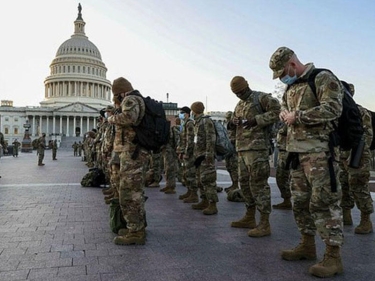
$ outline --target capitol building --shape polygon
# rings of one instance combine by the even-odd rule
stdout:
[[[74,23],[74,32],[69,39],[62,43],[57,50],[56,55],[50,65],[50,73],[44,81],[44,100],[40,102],[40,106],[14,107],[12,100],[1,100],[0,111],[0,130],[4,135],[6,141],[10,146],[16,139],[21,142],[26,132],[31,140],[38,138],[42,133],[46,133],[46,141],[57,140],[59,146],[64,143],[68,148],[71,142],[83,139],[85,133],[97,127],[97,118],[101,109],[112,103],[111,82],[106,78],[107,68],[102,59],[100,51],[88,38],[85,33],[85,22],[82,16],[82,8],[79,4],[77,17]],[[162,103],[168,119],[174,124],[174,117],[178,115],[179,111],[177,103]],[[224,121],[224,113],[218,112],[211,112],[211,117],[217,120]]]
[[[60,143],[63,137],[82,137],[88,131],[96,127],[96,119],[99,115],[99,111],[108,105],[112,104],[111,82],[106,79],[107,69],[103,61],[99,50],[88,38],[85,33],[85,22],[82,17],[81,8],[79,4],[77,17],[74,23],[74,32],[71,38],[62,43],[56,52],[56,56],[50,64],[50,75],[46,77],[44,83],[45,87],[44,100],[40,102],[40,106],[13,107],[13,102],[8,100],[2,100],[0,110],[0,129],[9,145],[16,139],[21,140],[24,134],[24,128],[28,128],[31,139],[38,137],[45,132],[48,139],[57,139]]]

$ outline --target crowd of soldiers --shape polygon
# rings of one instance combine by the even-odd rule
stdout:
[[[320,92],[316,98],[306,83],[295,81],[307,77],[315,67],[312,63],[302,64],[292,50],[281,46],[272,56],[269,63],[274,79],[278,78],[288,86],[281,102],[270,94],[252,90],[244,77],[235,75],[230,83],[230,89],[240,99],[234,110],[226,113],[228,135],[236,151],[225,156],[225,164],[233,184],[224,190],[229,194],[238,194],[245,207],[244,217],[231,223],[231,227],[248,228],[248,237],[262,237],[271,235],[270,215],[272,208],[277,209],[293,210],[296,222],[301,235],[301,243],[294,248],[282,251],[281,256],[286,260],[316,259],[315,235],[317,231],[327,247],[322,261],[310,267],[309,272],[317,277],[329,277],[343,272],[340,251],[343,241],[343,225],[353,225],[350,211],[356,203],[361,212],[361,220],[354,232],[358,234],[367,234],[373,231],[370,216],[374,209],[369,189],[370,165],[370,146],[373,132],[368,114],[361,109],[365,133],[365,149],[362,155],[360,167],[356,170],[348,166],[350,152],[343,151],[336,147],[333,155],[329,148],[328,134],[333,130],[331,121],[337,120],[342,110],[342,85],[332,72],[324,71],[318,74],[315,82]],[[87,133],[82,145],[88,166],[102,169],[109,187],[103,189],[104,199],[108,205],[115,199],[119,201],[123,217],[127,224],[126,228],[120,229],[113,243],[121,245],[144,244],[146,235],[145,197],[143,186],[160,188],[163,169],[166,185],[159,190],[169,195],[176,193],[176,181],[180,181],[186,188],[186,192],[178,197],[184,203],[192,203],[192,209],[201,210],[204,215],[218,214],[218,188],[216,184],[215,145],[216,135],[214,121],[204,114],[204,103],[197,101],[188,106],[182,106],[176,120],[176,125],[171,127],[169,142],[158,152],[151,152],[138,147],[133,141],[136,133],[134,129],[145,114],[145,106],[140,94],[124,77],[114,80],[112,87],[114,104],[101,110],[98,120],[98,128]],[[280,125],[275,140],[278,152],[276,178],[283,202],[271,206],[271,195],[269,183],[271,146],[268,128],[276,123]],[[337,190],[331,190],[331,176],[327,158],[336,157],[337,161],[333,163],[334,174],[337,179]],[[256,221],[256,211],[260,212],[260,221]]]

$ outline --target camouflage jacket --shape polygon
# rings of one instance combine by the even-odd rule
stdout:
[[[281,151],[286,151],[286,147],[287,131],[287,127],[285,123],[283,123],[283,124],[279,130],[278,131],[276,138],[276,145],[280,152]]]
[[[274,123],[279,119],[280,107],[280,102],[269,94],[261,92],[257,92],[259,98],[259,106],[257,106],[258,103],[254,101],[255,92],[254,90],[246,100],[240,100],[236,106],[234,112],[233,117],[241,118],[243,120],[250,120],[255,118],[257,125],[250,128],[244,128],[241,122],[238,126],[231,125],[230,128],[236,131],[236,151],[261,150],[265,150],[269,149],[269,141],[270,137],[267,132],[266,127]],[[260,112],[259,107],[260,106],[263,112]]]
[[[114,138],[115,136],[114,125],[109,123],[107,122],[109,121],[104,121],[103,126],[102,148],[102,153],[107,155],[109,156],[113,149]]]
[[[194,151],[194,121],[190,119],[186,119],[182,125],[182,130],[180,134],[180,142],[178,147],[177,148],[177,153],[182,154],[189,155],[193,155]]]
[[[365,146],[365,152],[363,152],[369,154],[371,153],[370,148],[370,146],[372,142],[373,136],[372,119],[370,112],[362,106],[358,105],[358,107],[361,113],[362,118],[362,122],[364,130]]]
[[[197,158],[200,156],[203,156],[213,158],[215,155],[215,147],[216,137],[215,126],[213,122],[210,118],[205,116],[203,114],[195,116],[194,127],[194,157]]]
[[[139,125],[145,113],[145,104],[142,98],[138,96],[134,95],[127,95],[122,102],[121,105],[122,112],[118,114],[110,116],[108,119],[108,123],[115,124],[115,131],[116,129],[115,138],[115,152],[119,152],[124,151],[125,147],[132,144],[136,136],[136,133],[133,127]]]
[[[335,75],[328,71],[322,71],[315,77],[316,91],[316,97],[307,82],[297,83],[290,86],[283,97],[282,106],[282,110],[287,110],[291,112],[296,112],[296,121],[293,125],[288,126],[286,150],[292,152],[314,152],[329,151],[328,144],[329,138],[329,134],[333,129],[331,122],[338,119],[342,111],[342,105],[343,89],[341,84]],[[306,81],[312,70],[315,68],[313,64],[308,64],[306,70],[299,78]]]

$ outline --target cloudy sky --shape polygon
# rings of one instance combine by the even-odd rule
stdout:
[[[277,80],[272,80],[272,73],[268,66],[270,56],[279,46],[287,46],[293,49],[303,63],[313,62],[318,67],[329,68],[341,78],[356,85],[356,102],[375,111],[374,87],[375,39],[374,33],[375,21],[375,2],[367,0],[224,0],[92,0],[88,1],[56,0],[19,0],[15,1],[3,1],[0,5],[2,13],[0,20],[1,35],[0,100],[13,100],[14,106],[37,105],[44,99],[44,80],[50,73],[49,67],[60,45],[74,33],[74,23],[78,13],[77,4],[81,2],[86,35],[100,50],[103,61],[108,69],[107,79],[111,81],[120,76],[128,78],[141,93],[166,102],[169,92],[169,102],[176,102],[181,107],[199,100],[205,103],[208,111],[222,111],[233,110],[238,100],[230,91],[229,82],[233,76],[240,75],[247,79],[252,89],[273,93]]]

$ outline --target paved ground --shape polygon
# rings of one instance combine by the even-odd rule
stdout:
[[[308,268],[315,262],[311,261],[289,262],[280,259],[280,250],[297,245],[299,238],[292,212],[276,210],[271,213],[272,236],[262,238],[249,238],[245,229],[234,229],[229,226],[231,221],[240,218],[245,211],[242,203],[227,202],[225,193],[219,193],[219,214],[212,216],[206,216],[178,200],[178,195],[185,192],[185,188],[179,184],[177,195],[166,195],[157,188],[147,188],[146,193],[149,198],[146,204],[148,225],[147,230],[147,243],[143,246],[116,246],[111,241],[116,235],[110,232],[108,220],[109,211],[103,200],[103,196],[100,188],[82,188],[79,181],[88,170],[80,158],[73,156],[71,151],[58,150],[57,161],[51,161],[51,151],[46,151],[45,167],[38,167],[35,153],[21,153],[18,158],[7,156],[0,159],[0,259],[0,280],[46,280],[50,281],[61,280],[113,281],[118,280],[263,280],[317,280],[308,274]],[[345,244],[342,250],[345,273],[334,280],[375,280],[375,235],[353,235],[354,227],[345,227]],[[229,186],[229,177],[226,171],[218,170],[218,180],[223,187]],[[273,204],[280,202],[279,193],[274,183],[274,179],[270,178]],[[319,259],[323,256],[324,244],[317,238]],[[352,213],[356,225],[359,221],[359,213],[356,208]]]

